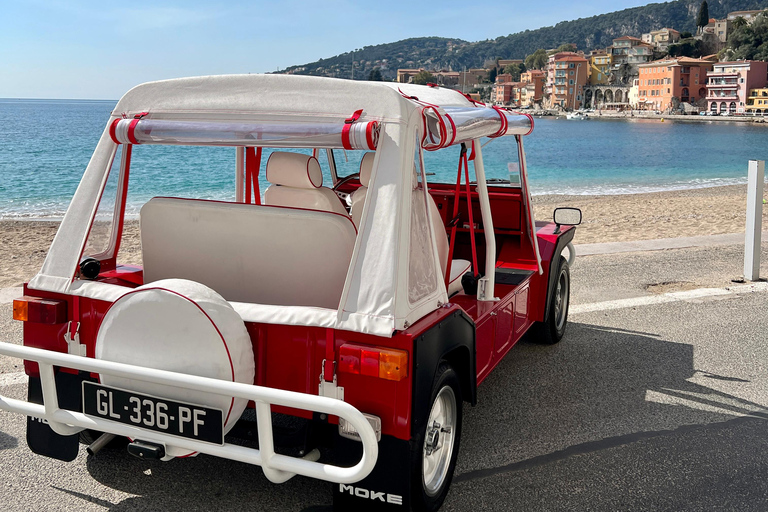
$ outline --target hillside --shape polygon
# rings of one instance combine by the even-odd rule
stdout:
[[[460,69],[483,66],[488,59],[503,58],[523,58],[540,48],[554,48],[564,43],[574,43],[582,51],[609,46],[614,38],[629,34],[638,37],[643,33],[666,27],[674,28],[680,31],[696,32],[696,16],[702,0],[677,0],[671,2],[651,4],[577,20],[561,22],[554,26],[524,31],[490,40],[471,42],[455,39],[435,37],[411,38],[392,43],[364,47],[359,51],[346,53],[312,63],[286,68],[280,73],[301,74],[350,78],[353,72],[352,65],[354,61],[354,79],[366,79],[373,67],[380,67],[384,79],[395,79],[397,68]],[[723,18],[730,11],[768,8],[768,0],[708,0],[710,17]]]

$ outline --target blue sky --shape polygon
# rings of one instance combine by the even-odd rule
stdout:
[[[421,36],[455,37],[472,41],[490,39],[507,34],[649,3],[641,0],[604,0],[531,2],[490,0],[476,3],[448,0],[354,2],[345,0],[314,1],[292,0],[273,2],[230,0],[226,2],[139,0],[124,2],[73,0],[2,0],[0,7],[0,98],[56,98],[117,99],[132,86],[146,81],[194,75],[267,72],[328,57],[366,46]]]

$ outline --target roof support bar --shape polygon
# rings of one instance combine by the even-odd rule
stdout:
[[[478,300],[485,301],[495,301],[500,300],[494,296],[495,290],[496,247],[493,223],[484,169],[481,144],[479,138],[473,141],[475,154],[474,163],[477,184],[476,189],[478,194],[482,218],[486,247],[486,251],[485,274],[478,283]]]

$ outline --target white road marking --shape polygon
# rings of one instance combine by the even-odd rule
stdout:
[[[21,297],[23,294],[23,287],[8,287],[6,288],[0,288],[0,304],[7,304],[12,303],[14,299]]]
[[[658,295],[640,297],[584,304],[573,305],[569,307],[569,314],[576,314],[644,306],[666,303],[692,300],[720,296],[725,296],[768,291],[768,282],[763,281],[744,285],[736,285],[724,288],[706,288],[676,292],[670,292]]]
[[[5,387],[22,384],[28,384],[28,379],[27,375],[23,372],[18,372],[16,373],[0,374],[0,388]]]

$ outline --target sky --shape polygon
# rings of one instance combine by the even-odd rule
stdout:
[[[104,99],[115,100],[136,84],[154,80],[199,75],[268,72],[329,57],[366,46],[397,41],[408,37],[440,36],[476,41],[650,3],[642,0],[547,0],[543,2],[490,0],[474,3],[450,0],[321,1],[291,0],[269,2],[230,0],[226,2],[142,0],[128,2],[73,0],[0,0],[0,98]]]

